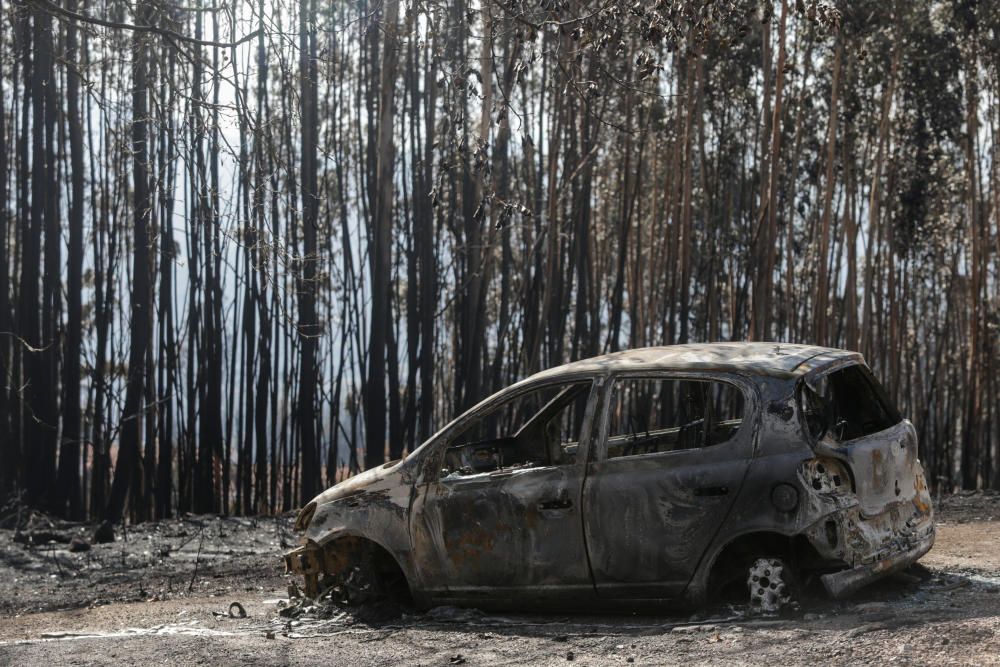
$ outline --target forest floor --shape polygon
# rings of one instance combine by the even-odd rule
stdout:
[[[278,613],[287,600],[289,579],[283,575],[278,555],[293,542],[290,516],[262,519],[195,517],[144,524],[112,544],[94,545],[87,551],[67,542],[74,535],[89,537],[94,528],[35,518],[27,531],[0,530],[0,665],[173,664],[423,664],[701,664],[1000,664],[1000,494],[979,493],[947,497],[939,501],[937,544],[915,569],[874,585],[850,601],[806,600],[800,609],[777,618],[751,616],[729,605],[695,614],[651,616],[489,614],[446,607],[381,621],[341,611],[324,620],[289,620]],[[25,543],[26,534],[34,534],[39,544]],[[240,602],[247,616],[241,615],[231,602]]]

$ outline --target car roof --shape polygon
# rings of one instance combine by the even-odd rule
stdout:
[[[554,378],[561,375],[582,373],[599,374],[628,371],[658,370],[697,371],[725,371],[790,378],[798,376],[841,360],[853,358],[861,364],[864,358],[857,352],[818,346],[769,342],[720,342],[639,348],[622,351],[572,362],[537,373],[532,379]]]

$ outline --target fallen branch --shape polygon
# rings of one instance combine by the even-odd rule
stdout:
[[[197,576],[200,563],[200,556],[202,549],[204,538],[204,530],[203,527],[200,531],[200,537],[198,551],[197,553],[195,567],[191,579],[189,583],[188,592],[193,591],[193,586]]]

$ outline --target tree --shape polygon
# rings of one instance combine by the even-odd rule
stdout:
[[[106,524],[117,524],[122,518],[128,492],[138,471],[140,456],[141,427],[145,410],[142,404],[146,370],[146,353],[150,337],[150,310],[149,246],[148,227],[152,210],[149,185],[147,60],[149,56],[147,36],[137,31],[133,36],[131,141],[133,156],[133,209],[134,233],[132,251],[131,323],[126,391],[121,421],[121,434],[114,479],[104,518]],[[137,15],[141,22],[147,23],[151,10],[145,2],[138,2]]]

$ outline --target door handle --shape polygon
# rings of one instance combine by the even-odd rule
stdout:
[[[715,496],[723,496],[728,494],[728,487],[722,486],[718,486],[714,487],[699,487],[694,490],[694,495],[698,497]]]
[[[568,497],[559,497],[553,499],[543,500],[538,503],[538,508],[541,510],[545,510],[566,509],[571,508],[573,504],[571,499]]]

